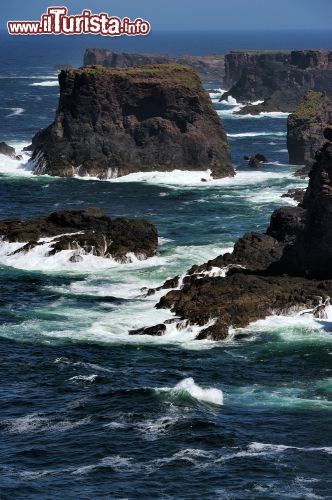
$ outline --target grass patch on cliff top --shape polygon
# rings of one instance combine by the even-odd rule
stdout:
[[[128,77],[135,81],[158,81],[166,83],[179,84],[187,85],[193,87],[201,86],[200,79],[194,70],[189,66],[173,63],[169,64],[164,64],[143,66],[126,68],[111,68],[98,65],[87,66],[77,69],[66,70],[75,74],[85,76],[101,75],[119,77]]]
[[[322,92],[312,91],[308,91],[301,102],[299,103],[294,112],[294,117],[298,119],[312,119],[316,117],[319,110],[322,107],[323,103],[328,101],[326,94]]]

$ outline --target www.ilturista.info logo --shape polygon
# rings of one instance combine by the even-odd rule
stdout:
[[[68,35],[83,34],[91,34],[107,36],[117,36],[126,35],[130,36],[145,35],[149,33],[151,28],[148,22],[140,18],[138,18],[133,21],[126,17],[122,19],[114,16],[110,17],[107,13],[94,14],[89,10],[83,10],[81,15],[68,16],[68,9],[65,7],[49,7],[46,14],[43,14],[40,21],[8,21],[7,26],[9,34],[16,35],[21,35],[64,34]]]

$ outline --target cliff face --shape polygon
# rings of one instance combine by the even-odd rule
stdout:
[[[317,50],[308,50],[304,51],[280,52],[262,52],[252,51],[232,52],[225,55],[225,82],[231,89],[221,97],[226,100],[230,94],[240,102],[250,103],[259,100],[265,101],[259,108],[259,112],[277,110],[288,112],[293,110],[308,90],[325,91],[332,99],[332,51],[328,52]],[[251,108],[246,110],[251,113]]]
[[[287,123],[287,145],[289,156],[289,162],[292,164],[304,164],[313,160],[316,152],[324,143],[323,133],[324,129],[328,123],[332,123],[332,103],[325,93],[312,91],[308,91],[293,113],[289,115]]]
[[[271,221],[266,233],[248,233],[237,241],[231,254],[224,254],[200,266],[194,265],[182,280],[174,279],[165,283],[164,289],[171,288],[155,307],[162,308],[169,308],[178,316],[174,320],[181,330],[184,321],[188,324],[197,324],[203,327],[198,338],[222,339],[227,336],[230,327],[245,327],[251,322],[273,314],[284,314],[310,308],[316,317],[324,317],[325,312],[324,307],[328,305],[332,292],[332,127],[327,127],[324,131],[326,142],[316,156],[316,160],[311,172],[309,184],[302,207],[282,207],[272,214]],[[157,330],[161,332],[161,324]]]
[[[87,67],[76,70],[64,70],[59,74],[60,100],[54,123],[33,137],[32,145],[35,173],[65,176],[88,175],[103,178],[111,178],[139,171],[184,169],[189,170],[202,170],[210,168],[214,177],[234,175],[230,159],[230,151],[223,126],[197,76],[191,68],[177,65],[162,65],[122,70],[97,67]]]
[[[184,55],[180,56],[176,56],[152,54],[143,54],[121,53],[99,48],[89,48],[85,50],[84,59],[84,66],[95,65],[100,65],[105,67],[120,68],[138,67],[140,66],[162,64],[180,64],[192,67],[197,73],[202,80],[210,81],[223,79],[225,73],[224,66],[224,56],[220,55],[194,56]]]
[[[309,175],[309,185],[304,198],[303,206],[306,211],[306,221],[304,229],[300,233],[292,246],[287,248],[280,263],[281,269],[290,274],[322,279],[332,279],[332,141],[332,126],[325,128],[324,137],[328,140],[316,154],[316,160]]]

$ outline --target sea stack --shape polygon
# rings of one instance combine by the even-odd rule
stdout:
[[[327,95],[323,92],[309,91],[300,102],[292,114],[289,115],[287,122],[287,145],[289,156],[289,163],[294,164],[306,164],[314,160],[316,151],[322,146],[325,140],[323,136],[324,129],[328,123],[332,123],[332,104]]]
[[[204,89],[196,73],[189,67],[178,65],[158,65],[136,68],[118,69],[90,66],[79,69],[65,69],[59,74],[60,98],[55,120],[49,127],[36,134],[32,141],[32,159],[35,163],[34,173],[61,176],[92,176],[102,179],[113,178],[141,171],[202,170],[210,169],[213,177],[218,178],[234,175],[226,134],[220,119],[214,110],[208,94]]]

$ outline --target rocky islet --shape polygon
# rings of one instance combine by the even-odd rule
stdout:
[[[93,207],[80,210],[63,210],[33,219],[24,220],[13,218],[0,221],[0,236],[2,240],[12,243],[23,243],[14,253],[26,253],[37,246],[49,243],[45,256],[51,256],[63,250],[71,250],[69,260],[76,262],[81,261],[84,255],[89,254],[99,257],[112,258],[121,263],[130,262],[132,254],[139,259],[145,259],[156,254],[158,243],[158,235],[156,227],[146,220],[138,219],[111,218],[100,209]]]
[[[201,170],[211,169],[211,176],[217,178],[234,175],[226,133],[206,91],[195,72],[187,66],[163,64],[155,66],[121,69],[106,68],[99,66],[62,70],[59,76],[60,90],[59,104],[54,123],[34,136],[31,147],[35,173],[62,176],[92,176],[102,179],[113,178],[141,171]]]

